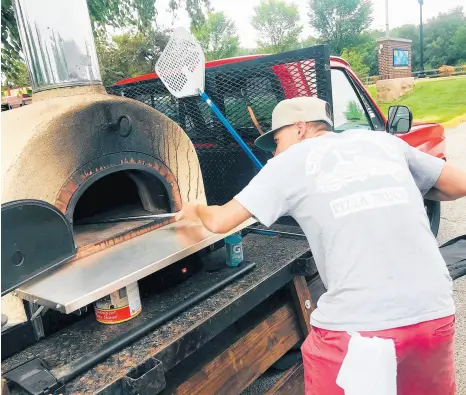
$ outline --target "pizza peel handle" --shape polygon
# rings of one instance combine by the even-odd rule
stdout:
[[[175,29],[170,39],[156,64],[155,69],[157,74],[171,94],[177,98],[181,98],[199,95],[210,108],[236,141],[258,169],[261,169],[263,166],[218,108],[204,91],[205,83],[205,57],[202,49],[200,45],[192,36],[188,31],[181,27]]]

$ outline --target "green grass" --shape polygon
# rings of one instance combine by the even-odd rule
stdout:
[[[452,77],[446,79],[419,81],[415,86],[413,91],[394,101],[389,103],[378,103],[376,96],[376,85],[367,86],[368,91],[378,104],[385,115],[387,114],[389,106],[395,104],[408,106],[411,110],[415,121],[421,121],[443,123],[460,116],[466,114],[466,77]]]

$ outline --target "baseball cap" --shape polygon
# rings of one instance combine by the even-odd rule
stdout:
[[[282,128],[286,126],[292,125],[299,121],[308,122],[313,122],[322,121],[327,122],[330,126],[334,126],[331,117],[329,104],[325,101],[316,97],[297,97],[281,101],[277,104],[272,113],[272,130],[255,139],[255,145],[259,148],[266,151],[273,152],[277,149],[274,140],[274,134]]]

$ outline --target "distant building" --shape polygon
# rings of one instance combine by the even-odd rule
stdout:
[[[12,109],[26,105],[31,103],[32,99],[32,87],[19,87],[21,88],[8,89],[1,92],[1,110],[3,111]]]

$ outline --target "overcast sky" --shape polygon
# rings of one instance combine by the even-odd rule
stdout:
[[[241,39],[241,43],[243,47],[250,48],[255,47],[257,38],[254,30],[250,24],[250,20],[253,14],[254,6],[258,5],[261,0],[210,0],[215,11],[223,11],[234,21]],[[417,0],[389,0],[389,23],[390,27],[396,27],[405,24],[419,24],[419,4]],[[425,21],[430,18],[455,7],[461,5],[466,6],[466,0],[424,0],[423,12]],[[189,29],[189,19],[185,11],[179,12],[173,26],[171,14],[165,11],[168,9],[168,0],[157,0],[156,3],[159,11],[158,22],[163,25],[176,27],[183,26]],[[372,24],[372,29],[385,29],[385,0],[372,0],[373,6],[373,16],[374,20]],[[294,3],[298,5],[301,13],[301,20],[304,27],[303,37],[310,35],[312,31],[309,25],[307,14],[308,10],[308,0],[294,0]]]

